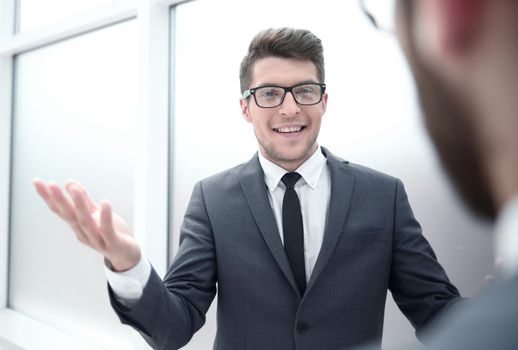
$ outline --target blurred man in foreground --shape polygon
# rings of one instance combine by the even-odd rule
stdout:
[[[512,0],[396,0],[396,31],[415,78],[427,128],[447,173],[465,202],[475,213],[494,222],[496,254],[502,261],[502,275],[498,283],[479,298],[470,302],[466,307],[443,320],[430,335],[430,347],[434,349],[518,349],[518,95],[518,1]]]

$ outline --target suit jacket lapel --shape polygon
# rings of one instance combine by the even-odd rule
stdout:
[[[327,263],[335,247],[346,219],[349,208],[354,185],[354,178],[347,170],[347,162],[336,157],[323,147],[322,150],[327,159],[327,164],[329,168],[331,176],[331,197],[327,215],[326,224],[322,246],[306,290],[307,291],[313,286]]]
[[[268,247],[282,271],[294,289],[298,292],[297,286],[286,255],[284,248],[280,239],[280,234],[278,230],[270,203],[267,194],[267,187],[265,183],[263,170],[256,155],[245,165],[240,179],[240,183],[245,197],[256,223]]]

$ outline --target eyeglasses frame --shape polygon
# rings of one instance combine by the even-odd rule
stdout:
[[[268,85],[260,86],[253,88],[245,90],[242,95],[243,99],[247,99],[248,97],[253,96],[255,101],[256,105],[261,108],[275,108],[279,106],[283,103],[287,93],[290,92],[292,95],[295,102],[300,105],[304,106],[308,106],[315,105],[321,102],[326,89],[326,83],[321,83],[308,82],[304,83],[300,83],[290,87],[286,87],[275,85]],[[279,104],[274,106],[266,107],[260,105],[257,101],[255,94],[256,91],[262,88],[280,88],[284,90],[284,94]],[[294,95],[292,91],[293,89],[305,85],[315,85],[319,86],[321,90],[320,99],[314,103],[306,104],[298,102]]]

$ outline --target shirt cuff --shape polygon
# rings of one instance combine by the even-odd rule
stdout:
[[[147,259],[141,257],[140,261],[135,266],[128,270],[123,272],[116,272],[112,270],[109,261],[105,260],[105,271],[108,282],[118,300],[127,306],[135,305],[142,295],[144,287],[146,285],[151,273],[151,266]]]
[[[498,272],[505,278],[511,278],[518,274],[518,236],[516,235],[518,227],[518,197],[516,195],[503,206],[498,215],[495,230],[496,231],[495,254],[498,261],[497,268]]]

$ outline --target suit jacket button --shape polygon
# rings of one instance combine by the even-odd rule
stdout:
[[[302,322],[298,322],[296,326],[296,329],[299,334],[304,334],[308,331],[309,327],[309,326],[307,322],[301,321]]]

